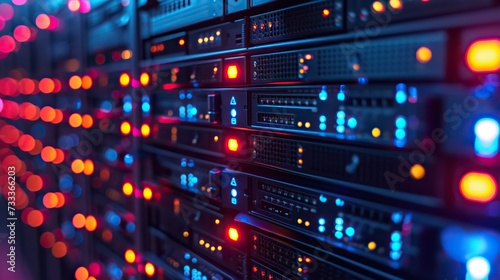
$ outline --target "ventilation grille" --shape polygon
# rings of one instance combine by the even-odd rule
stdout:
[[[381,155],[377,155],[362,153],[357,153],[344,149],[321,146],[314,146],[312,149],[312,157],[314,160],[311,166],[311,171],[319,175],[337,179],[360,183],[369,185],[388,186],[384,176],[385,171],[397,170],[398,166],[398,161]],[[353,172],[349,173],[346,171],[350,168],[354,168]],[[353,162],[358,162],[358,165],[353,165]]]
[[[252,254],[260,257],[260,258],[278,266],[285,269],[285,270],[292,271],[296,269],[296,265],[297,259],[299,255],[297,251],[293,248],[278,241],[255,232],[252,233],[256,237],[253,242],[255,246],[253,247]]]
[[[381,40],[374,40],[360,45],[352,44],[343,44],[332,47],[318,49],[317,66],[318,64],[318,78],[323,79],[333,78],[337,79],[346,78],[351,78],[355,75],[362,75],[374,78],[389,77],[398,77],[411,75],[420,76],[439,76],[443,74],[444,56],[440,56],[443,52],[445,37],[443,34],[431,34],[426,37],[421,36],[407,37],[402,37],[397,40],[393,39]],[[433,59],[426,64],[420,64],[416,58],[416,50],[425,45],[433,50]],[[355,67],[358,71],[354,71]]]
[[[258,104],[265,105],[291,106],[316,106],[318,102],[316,96],[302,96],[280,95],[258,95],[257,100]]]
[[[192,5],[191,0],[170,0],[165,1],[161,1],[160,6],[155,9],[153,13],[153,16],[167,15],[176,12],[180,11],[191,6]]]
[[[257,81],[272,81],[295,80],[298,78],[299,72],[299,68],[298,53],[285,53],[283,54],[278,54],[257,56],[252,58],[253,75],[253,79]]]
[[[265,123],[280,125],[289,125],[293,126],[295,123],[295,116],[290,114],[276,114],[262,113],[258,113],[258,122]]]
[[[267,183],[259,182],[258,183],[258,188],[261,192],[262,191],[286,198],[292,200],[294,200],[298,202],[305,203],[310,205],[313,206],[317,205],[317,198],[314,196],[299,192],[289,189],[272,185]]]
[[[394,98],[390,97],[391,98],[362,97],[348,97],[345,104],[348,106],[355,107],[371,107],[375,108],[379,107],[386,108],[390,107],[394,107]]]
[[[391,218],[391,214],[378,210],[354,204],[354,203],[345,202],[344,206],[342,207],[342,211],[344,214],[356,216],[356,217],[366,219],[374,222],[378,222],[392,225]]]
[[[251,17],[251,42],[256,44],[275,40],[279,40],[299,36],[303,34],[309,35],[325,31],[332,32],[337,31],[341,31],[343,27],[343,3],[339,0],[334,1],[319,1],[315,3],[300,6],[259,15]]]
[[[296,166],[298,158],[297,154],[297,150],[298,146],[294,141],[289,141],[270,137],[260,136],[254,136],[253,147],[254,145],[254,151],[253,155],[255,160],[263,163],[288,166]]]

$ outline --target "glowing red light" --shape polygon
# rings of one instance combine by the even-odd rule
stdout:
[[[232,65],[228,67],[227,72],[227,77],[230,79],[234,79],[238,78],[238,70],[237,66],[233,65]]]
[[[18,25],[14,30],[14,38],[19,42],[26,42],[30,40],[31,36],[31,32],[30,28],[24,25]]]
[[[86,0],[80,0],[80,6],[79,11],[82,13],[86,13],[90,12],[91,8],[91,6],[90,1]]]
[[[230,138],[227,143],[227,146],[229,150],[234,152],[238,151],[239,145],[238,140],[233,138]]]
[[[231,227],[229,228],[227,233],[229,238],[234,241],[238,241],[239,239],[239,233],[237,229],[235,228]]]
[[[14,10],[12,6],[8,4],[4,3],[0,4],[0,17],[4,19],[2,20],[8,21],[12,19],[14,15]]]
[[[95,58],[95,62],[99,65],[101,65],[105,63],[105,59],[106,60],[104,55],[102,54],[97,54]]]
[[[0,52],[3,53],[7,54],[15,50],[16,46],[16,44],[15,40],[11,36],[5,35],[0,37]]]

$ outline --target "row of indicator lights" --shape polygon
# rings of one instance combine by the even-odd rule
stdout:
[[[142,124],[140,130],[140,131],[132,127],[132,125],[127,121],[123,121],[120,126],[120,131],[122,135],[127,136],[131,134],[131,132],[134,136],[138,136],[141,135],[145,138],[150,136],[151,132],[151,127],[147,124]]]
[[[237,182],[235,178],[233,177],[230,182],[230,184],[232,188],[230,191],[231,199],[231,204],[236,205],[238,204],[237,195],[238,197],[238,192],[236,188],[237,188]]]
[[[298,155],[297,165],[300,169],[301,168],[304,162],[302,156],[304,151],[303,147],[299,145],[297,149],[297,157]]]
[[[27,95],[36,94],[40,92],[45,94],[56,93],[60,92],[62,88],[62,84],[59,79],[43,78],[39,81],[34,79],[23,78],[18,81],[15,79],[7,77],[0,79],[0,94],[8,96],[16,96],[19,94]]]
[[[314,58],[312,54],[305,54],[305,55],[300,57],[299,60],[299,78],[303,78],[304,76],[308,71],[310,66],[306,65],[306,61],[312,60]]]
[[[476,122],[474,127],[475,139],[474,144],[474,148],[476,155],[486,158],[490,158],[495,156],[499,153],[500,131],[500,125],[497,120],[490,118],[482,118]]]
[[[215,36],[213,35],[198,38],[197,42],[200,44],[212,42],[220,39],[221,31],[219,30],[215,32]]]
[[[396,126],[395,134],[395,138],[398,140],[402,140],[406,138],[406,129],[407,123],[406,118],[402,116],[398,116],[395,121],[395,128]]]
[[[204,239],[200,239],[198,243],[201,246],[206,247],[204,248],[208,249],[213,252],[218,251],[222,251],[222,246],[218,245],[217,247],[210,243],[205,241]]]
[[[390,245],[391,249],[390,255],[389,255],[392,260],[396,261],[400,259],[402,254],[401,250],[402,246],[402,237],[401,232],[397,231],[394,231],[391,235],[390,239],[391,239]]]
[[[374,1],[371,7],[374,12],[378,13],[382,13],[386,11],[386,7],[384,3],[380,1]],[[403,6],[402,0],[390,0],[388,4],[394,10],[400,10],[404,7]],[[430,0],[422,0],[422,2],[427,2]]]
[[[183,174],[181,174],[180,177],[180,184],[183,186],[194,187],[198,182],[198,178],[191,173],[187,174],[189,175]]]
[[[126,49],[122,51],[114,51],[111,55],[112,60],[115,61],[119,61],[120,59],[124,60],[128,60],[132,58],[133,57],[133,53],[131,50],[127,49]],[[105,63],[106,63],[106,57],[104,54],[100,53],[96,55],[95,60],[96,64],[101,65]]]

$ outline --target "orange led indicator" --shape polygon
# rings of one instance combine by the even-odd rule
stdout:
[[[376,1],[372,4],[372,8],[375,12],[380,13],[385,11],[385,7],[383,3],[379,1]]]
[[[463,176],[460,182],[460,191],[463,197],[468,200],[476,202],[486,203],[492,201],[496,197],[497,191],[498,186],[496,181],[490,174],[475,172],[469,172]]]
[[[144,72],[143,72],[140,77],[140,82],[142,86],[147,86],[149,84],[150,78],[148,73]]]
[[[130,76],[126,73],[122,73],[120,76],[119,81],[121,86],[123,87],[127,87],[130,83]]]
[[[231,240],[236,241],[240,240],[239,239],[239,234],[238,230],[232,227],[231,226],[228,230],[228,236]]]
[[[427,63],[432,59],[432,52],[429,48],[425,47],[421,47],[417,50],[416,55],[416,57],[419,62],[422,63],[422,64]]]
[[[127,182],[123,184],[122,189],[123,193],[127,196],[130,196],[133,192],[133,187],[131,183]]]
[[[146,275],[150,276],[150,277],[154,275],[155,271],[155,269],[154,265],[148,262],[149,263],[146,263],[144,268]]]
[[[179,41],[179,45],[181,46],[185,45],[185,40],[184,39],[180,39]]]
[[[324,9],[322,13],[323,16],[326,17],[330,15],[330,10],[326,9]]]
[[[151,199],[153,195],[153,194],[152,190],[148,187],[147,187],[145,188],[144,188],[143,192],[143,196],[145,200],[151,200]]]
[[[120,129],[121,133],[126,136],[127,135],[129,135],[131,131],[131,126],[129,122],[125,121],[121,124]]]
[[[495,72],[500,70],[500,39],[492,39],[488,40],[479,40],[472,43],[469,47],[467,51],[466,58],[467,65],[471,71],[478,72]]]
[[[124,258],[125,256],[125,260],[129,263],[134,263],[136,259],[136,255],[134,251],[130,249],[128,249],[125,253]]]
[[[236,79],[238,76],[238,70],[237,66],[233,65],[232,65],[228,67],[227,72],[227,77],[230,79]]]

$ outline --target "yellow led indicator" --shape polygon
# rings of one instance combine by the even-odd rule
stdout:
[[[378,13],[384,12],[385,11],[385,7],[384,4],[379,1],[375,1],[372,5],[373,10]]]
[[[218,246],[217,249],[219,251],[223,250],[222,249],[222,246]]]
[[[205,243],[205,248],[209,249],[208,248],[210,247],[210,243]]]
[[[418,180],[422,179],[425,175],[425,169],[422,165],[418,164],[414,164],[410,169],[410,173],[413,178],[417,180]]]
[[[311,125],[310,122],[306,122],[305,125],[306,128],[310,128]]]
[[[216,225],[220,224],[220,220],[218,219],[216,219],[215,222],[215,224],[218,224]]]
[[[302,127],[303,125],[303,123],[299,121],[297,124],[298,127]]]
[[[429,48],[425,47],[421,47],[417,50],[416,55],[416,57],[419,62],[422,63],[422,64],[427,63],[432,59],[432,52]]]
[[[198,41],[199,44],[203,43],[203,39],[201,38],[199,38]]]
[[[301,147],[298,148],[298,153],[301,154],[303,153],[303,148]]]
[[[372,132],[372,136],[376,138],[380,137],[381,133],[380,129],[378,128],[373,128]]]
[[[310,226],[310,222],[308,221],[306,221],[305,224],[306,227]]]
[[[368,249],[371,250],[371,251],[376,249],[377,245],[376,243],[372,241],[373,242],[369,242],[368,245]]]
[[[184,231],[183,234],[183,236],[187,238],[188,236],[189,238],[189,232],[188,231]]]
[[[300,224],[304,223],[303,222],[303,220],[299,218],[298,220],[297,218],[297,223]]]
[[[202,238],[199,242],[200,245],[204,245],[205,243],[205,242]]]
[[[298,164],[301,165],[303,164],[303,159],[298,159]]]

